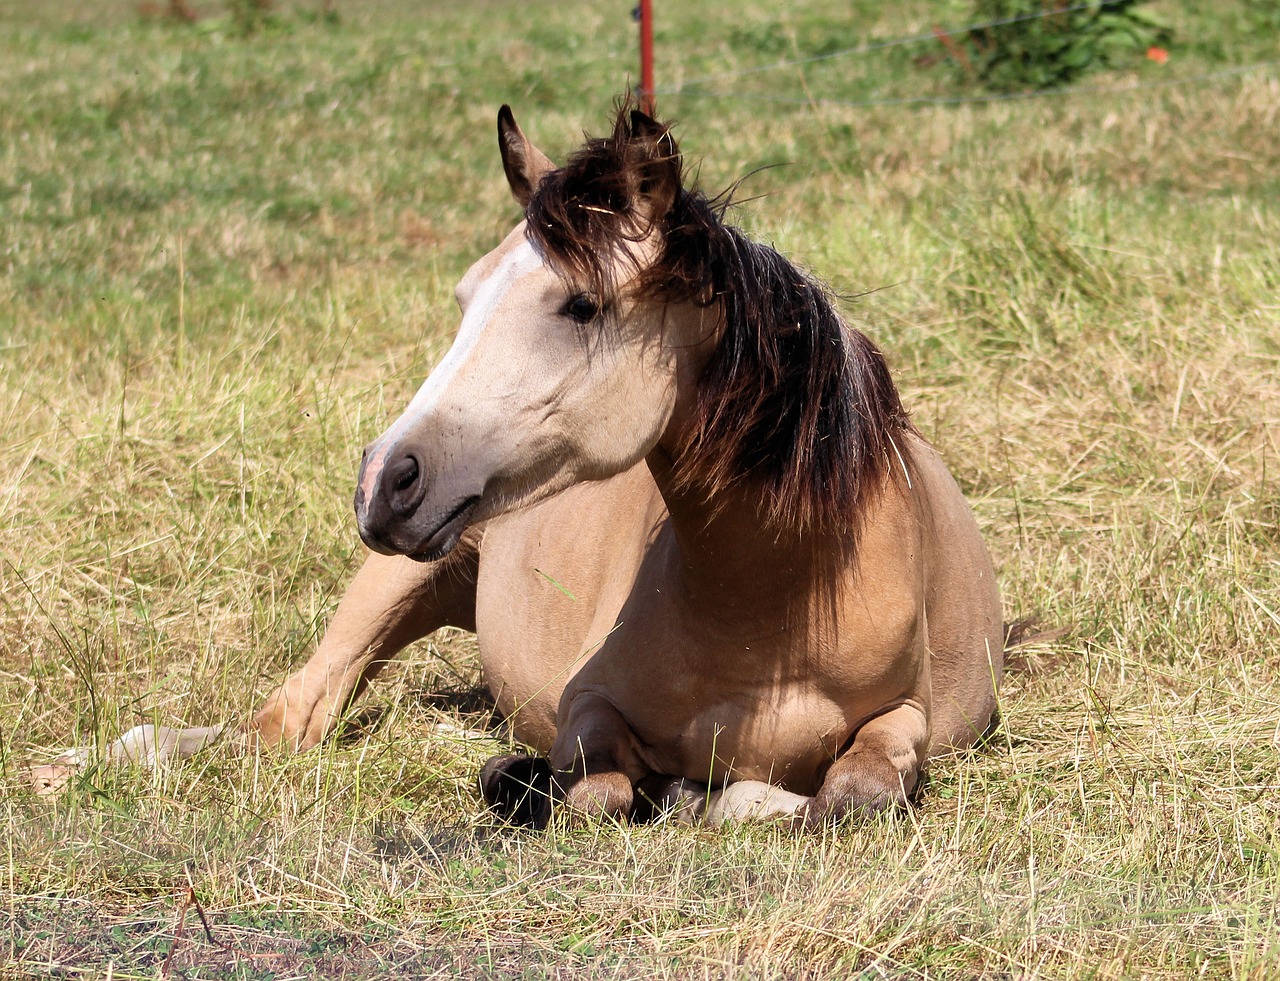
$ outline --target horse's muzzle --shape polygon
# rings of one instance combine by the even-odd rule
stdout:
[[[371,550],[388,555],[403,555],[422,560],[433,560],[443,557],[457,544],[480,500],[480,494],[451,492],[439,482],[432,486],[420,455],[393,447],[384,450],[375,443],[363,454],[354,505],[360,537]]]

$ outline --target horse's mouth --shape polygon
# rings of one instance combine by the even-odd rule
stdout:
[[[481,502],[480,495],[474,495],[463,500],[425,540],[420,549],[407,553],[410,558],[422,562],[439,560],[449,553],[455,547],[467,528],[472,514]]]

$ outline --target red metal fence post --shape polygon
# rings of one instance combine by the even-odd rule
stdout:
[[[639,95],[641,109],[650,115],[654,114],[654,78],[652,0],[639,0],[641,79]]]

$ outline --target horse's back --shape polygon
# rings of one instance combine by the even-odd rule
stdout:
[[[991,559],[973,515],[953,477],[935,450],[922,440],[912,440],[912,479],[919,480],[926,584],[925,601],[928,646],[931,653],[931,723],[930,756],[970,746],[988,729],[996,707],[996,688],[1003,669],[1003,633],[1001,603]]]

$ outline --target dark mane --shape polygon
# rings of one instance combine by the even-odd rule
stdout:
[[[913,430],[881,353],[867,337],[843,322],[827,290],[771,247],[753,241],[723,221],[729,195],[712,198],[681,186],[679,157],[667,128],[639,115],[639,119],[657,129],[640,133],[635,115],[629,124],[625,105],[609,138],[588,140],[563,167],[544,176],[527,207],[528,236],[551,257],[605,299],[616,293],[610,270],[655,228],[661,235],[660,255],[627,284],[628,292],[656,302],[714,305],[723,313],[724,335],[701,376],[695,416],[678,459],[678,481],[712,500],[725,488],[747,479],[763,485],[762,517],[770,526],[819,531],[856,530],[858,517],[900,460],[895,439]],[[663,197],[662,182],[674,171],[674,187]]]

